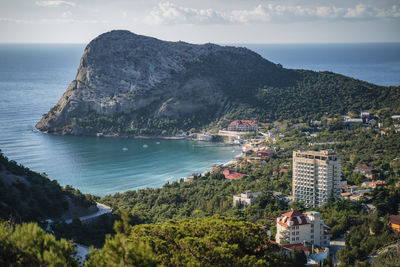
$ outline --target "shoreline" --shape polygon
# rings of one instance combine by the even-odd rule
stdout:
[[[181,136],[154,136],[132,135],[124,135],[108,134],[104,134],[97,136],[93,134],[87,135],[77,135],[65,134],[54,132],[44,132],[39,130],[35,128],[36,131],[44,134],[64,136],[84,137],[107,138],[137,139],[138,140],[183,140],[188,141],[213,143],[217,146],[230,147],[239,147],[241,153],[233,155],[229,161],[223,162],[215,162],[210,164],[210,166],[205,168],[205,170],[197,173],[199,175],[204,175],[212,171],[214,167],[213,166],[217,164],[221,164],[223,168],[224,168],[239,161],[238,157],[243,156],[243,146],[239,144],[233,144],[226,141],[212,141],[198,140],[194,138]],[[185,181],[189,177],[197,171],[193,171],[192,174],[188,174],[180,177],[174,177],[174,179],[169,179],[161,184],[155,187],[151,186],[142,187],[134,189],[130,189],[109,194],[106,194],[100,198],[102,198],[107,195],[123,194],[128,191],[135,191],[148,188],[162,188],[166,184],[172,181],[178,181],[182,179]],[[98,193],[93,193],[94,195],[99,196]],[[198,145],[198,147],[203,147],[203,145]],[[235,152],[238,152],[235,148]]]

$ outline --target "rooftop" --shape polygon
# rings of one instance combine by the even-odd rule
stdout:
[[[400,216],[394,215],[390,215],[389,217],[389,221],[393,224],[395,224],[400,225]]]

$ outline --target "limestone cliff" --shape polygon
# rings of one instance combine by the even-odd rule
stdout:
[[[276,113],[290,115],[291,111],[279,111],[289,105],[297,112],[306,109],[310,101],[320,102],[312,105],[313,109],[303,111],[309,117],[322,107],[318,112],[334,110],[341,106],[340,102],[347,94],[352,95],[358,91],[367,97],[381,93],[377,86],[359,82],[356,87],[351,85],[352,79],[330,73],[319,73],[307,71],[288,70],[263,58],[249,49],[210,44],[196,45],[183,42],[168,42],[119,30],[100,35],[88,44],[81,59],[77,74],[56,106],[49,111],[36,126],[39,130],[65,134],[93,134],[97,132],[112,134],[138,134],[147,135],[175,133],[179,130],[187,130],[193,127],[200,128],[211,123],[218,123],[222,118],[251,117],[258,119],[278,119],[283,116]],[[324,111],[325,100],[318,100],[319,94],[324,97],[323,87],[339,77],[344,81],[344,89],[341,93],[330,91],[336,99],[328,99],[328,106]],[[297,104],[287,102],[286,96],[304,99]],[[325,83],[315,87],[322,79]],[[307,89],[301,96],[297,92]],[[346,102],[341,109],[346,109]],[[353,101],[350,96],[349,103]]]

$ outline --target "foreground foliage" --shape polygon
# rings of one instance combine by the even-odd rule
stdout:
[[[74,245],[64,239],[56,240],[54,236],[47,233],[34,223],[25,223],[17,225],[7,221],[0,221],[0,266],[78,266],[78,262],[71,256],[75,253]]]
[[[172,266],[291,266],[295,259],[280,254],[273,253],[274,245],[268,244],[268,237],[266,231],[251,223],[216,216],[199,219],[186,219],[175,221],[171,220],[164,223],[148,224],[133,226],[128,226],[126,222],[116,224],[117,234],[113,237],[108,237],[104,248],[97,250],[91,250],[90,257],[85,266],[153,266],[157,265]]]

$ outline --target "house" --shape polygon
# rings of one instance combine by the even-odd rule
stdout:
[[[400,120],[400,115],[393,115],[391,116],[392,120]]]
[[[323,220],[320,219],[320,213],[313,211],[302,213],[291,210],[291,211],[283,214],[277,218],[277,232],[275,238],[277,242],[282,244],[286,242],[290,244],[295,244],[305,242],[309,242],[312,244],[323,246],[328,246],[330,241],[329,232],[328,234],[329,227],[325,225]]]
[[[246,132],[251,131],[258,131],[258,123],[257,121],[249,120],[234,120],[236,121],[232,121],[228,126],[228,131],[242,131]]]
[[[394,124],[394,127],[395,133],[400,133],[400,124]]]
[[[359,173],[365,176],[370,179],[376,178],[375,177],[375,170],[371,167],[365,164],[360,164],[362,165],[357,165],[353,172],[355,172]]]
[[[200,141],[210,141],[214,138],[213,137],[212,135],[207,133],[202,133],[204,134],[197,134],[197,140]]]
[[[386,182],[381,180],[377,180],[377,181],[374,180],[370,182],[368,186],[368,187],[373,188],[384,186],[386,185]]]
[[[239,205],[243,208],[245,208],[254,204],[257,200],[261,192],[249,193],[251,192],[245,192],[243,193],[238,195],[234,195],[233,198],[233,205],[235,208],[238,204]]]
[[[249,162],[253,162],[253,163],[257,162],[261,162],[263,159],[260,157],[248,157],[247,160]]]
[[[393,231],[393,232],[398,233],[400,233],[400,216],[394,215],[390,215],[389,218],[389,224]]]
[[[359,123],[359,124],[363,123],[363,122],[362,118],[352,118],[348,116],[344,116],[344,122],[350,124],[355,124]]]
[[[364,123],[368,123],[370,120],[374,118],[374,114],[367,112],[361,112],[360,116]]]
[[[284,174],[288,172],[288,169],[282,168],[284,169],[280,169],[279,174],[283,173]]]
[[[190,176],[186,178],[185,177],[185,182],[193,182],[194,180],[194,175]]]
[[[282,245],[282,248],[289,253],[285,253],[288,254],[289,254],[295,250],[300,251],[302,250],[308,258],[309,255],[310,257],[310,249],[302,243],[295,243],[297,244],[292,244]]]
[[[225,170],[224,169],[223,174],[225,176],[225,180],[226,179],[234,180],[239,179],[246,175],[232,170]]]
[[[261,150],[257,152],[257,156],[263,158],[271,157],[273,153],[273,151],[271,150]]]

